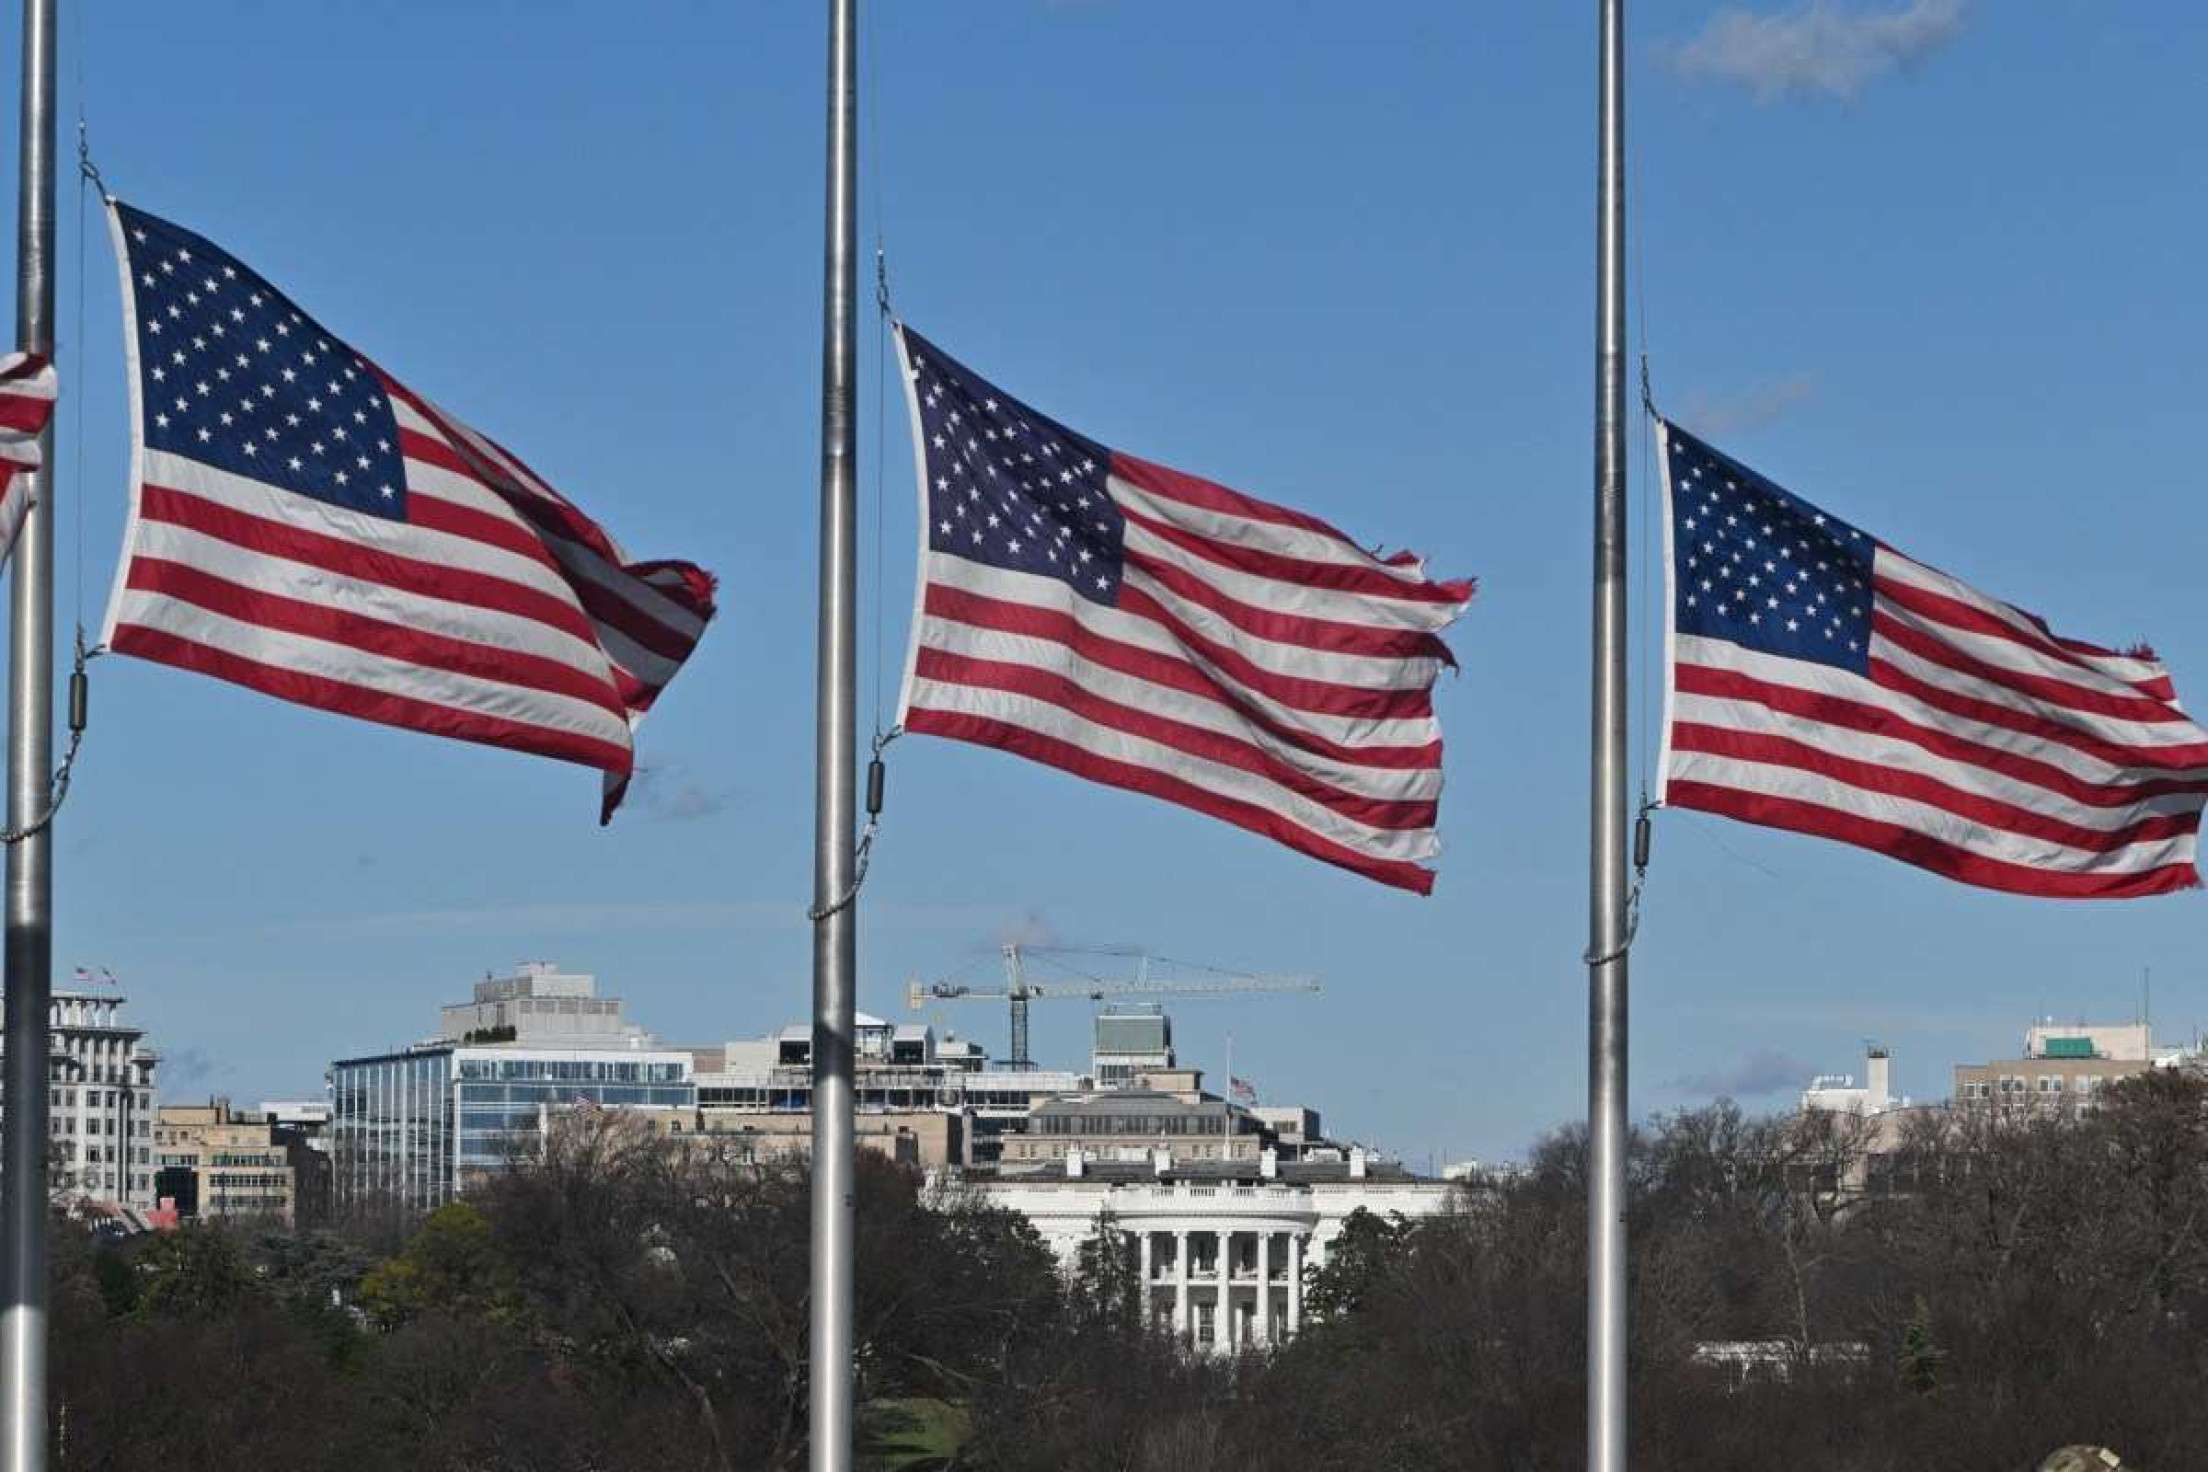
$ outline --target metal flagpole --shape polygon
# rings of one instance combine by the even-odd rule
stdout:
[[[1625,1472],[1627,1327],[1625,1157],[1627,1133],[1627,607],[1626,386],[1624,233],[1623,0],[1599,0],[1599,140],[1591,758],[1589,1005],[1589,1131],[1588,1472]]]
[[[830,0],[822,411],[821,524],[817,660],[816,811],[814,902],[813,1147],[810,1336],[810,1472],[852,1472],[854,1412],[854,1139],[853,1030],[855,1001],[856,629],[856,0]]]
[[[47,1189],[49,1012],[51,989],[51,829],[41,829],[7,848],[4,933],[5,1020],[4,1123],[0,1123],[0,1218],[4,1218],[4,1257],[0,1278],[0,1472],[44,1472],[47,1465],[47,1377],[48,1297]],[[26,472],[31,507],[13,554],[7,762],[7,822],[17,830],[46,814],[51,776],[53,439],[51,422],[41,436],[42,469]],[[51,357],[54,307],[56,0],[25,0],[23,14],[18,247],[18,347]]]

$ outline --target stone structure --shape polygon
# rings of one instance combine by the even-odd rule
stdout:
[[[1268,1151],[1251,1163],[1193,1162],[1184,1165],[1163,1149],[1148,1162],[1091,1161],[1074,1151],[1057,1171],[937,1177],[935,1191],[970,1192],[992,1205],[1018,1211],[1031,1222],[1070,1271],[1104,1222],[1134,1238],[1147,1311],[1154,1322],[1207,1351],[1226,1353],[1282,1342],[1302,1328],[1307,1272],[1323,1263],[1348,1218],[1360,1208],[1380,1216],[1429,1217],[1449,1210],[1459,1186],[1415,1176],[1353,1148],[1336,1160],[1281,1163]]]
[[[120,1016],[126,998],[113,992],[70,989],[53,993],[50,1012],[49,1111],[52,1146],[50,1188],[56,1200],[94,1210],[146,1212],[155,1206],[152,1125],[158,1056],[144,1044],[144,1030],[127,1025]]]

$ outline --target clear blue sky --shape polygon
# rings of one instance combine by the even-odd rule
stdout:
[[[166,1094],[315,1092],[325,1060],[419,1036],[474,975],[531,956],[597,972],[650,1027],[684,1042],[755,1034],[806,1013],[823,41],[816,5],[580,4],[72,6],[62,87],[118,193],[223,241],[387,366],[521,451],[643,556],[692,556],[720,572],[724,615],[642,734],[651,790],[603,833],[588,771],[339,720],[149,664],[99,666],[92,739],[57,843],[58,962],[111,965],[168,1058]],[[1215,1070],[1231,1029],[1240,1073],[1408,1156],[1508,1153],[1582,1108],[1593,7],[906,0],[869,21],[866,233],[884,227],[903,313],[978,369],[1096,438],[1311,510],[1482,583],[1439,697],[1450,743],[1441,883],[1431,901],[1383,890],[1190,814],[978,750],[915,739],[895,749],[887,829],[863,915],[862,1001],[895,1016],[907,976],[989,966],[1000,935],[1139,942],[1198,961],[1324,973],[1325,995],[1183,1006],[1181,1040]],[[1631,56],[1641,294],[1663,402],[1793,488],[2086,638],[2153,638],[2196,701],[2208,701],[2198,242],[2208,230],[2196,111],[2208,26],[2192,7],[1875,0],[1755,27],[1680,0],[1635,6]],[[1763,1106],[1882,1038],[1908,1091],[1943,1095],[1950,1063],[2008,1050],[2035,1011],[2129,1017],[2146,966],[2167,1034],[2208,1021],[2199,898],[2078,907],[1984,895],[1860,853],[1684,814],[1662,820],[1635,974],[1635,1108],[1677,1108],[1729,1083]],[[120,531],[127,457],[115,286],[104,233],[87,241],[80,340],[74,189],[63,197],[62,616],[99,617]],[[877,467],[886,497],[885,659],[899,661],[910,594],[911,474],[900,409],[875,402],[870,320],[863,475],[871,565]],[[1083,1051],[1085,1007],[1037,1008],[1045,1057]],[[1002,1012],[975,1004],[944,1016],[1001,1048]]]

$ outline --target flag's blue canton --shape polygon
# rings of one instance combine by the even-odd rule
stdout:
[[[257,274],[194,232],[119,204],[127,262],[134,282],[145,445],[363,513],[404,520],[406,491],[398,428],[390,402],[369,365]]]
[[[1764,653],[1813,661],[1867,674],[1871,631],[1873,538],[1827,514],[1677,428],[1669,426],[1675,631],[1725,640]]]
[[[992,387],[907,328],[903,333],[920,411],[931,549],[992,566],[1052,577],[1100,604],[1115,605],[1123,574],[1124,517],[1106,489],[1110,451]]]

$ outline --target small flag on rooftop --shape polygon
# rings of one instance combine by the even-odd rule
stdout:
[[[2208,789],[2208,733],[2181,712],[2170,676],[2147,650],[2122,653],[2057,635],[2039,618],[1926,565],[1799,498],[1682,430],[1659,420],[1670,552],[1663,802],[1855,844],[1975,885],[2034,896],[2113,899],[2194,887],[2196,835]]]
[[[1255,1106],[1258,1102],[1259,1096],[1254,1084],[1238,1076],[1230,1075],[1230,1095],[1235,1102],[1248,1106]]]
[[[41,462],[40,437],[55,409],[58,378],[51,362],[39,355],[17,352],[0,357],[0,566],[5,564],[31,505],[22,471],[39,469]]]
[[[916,332],[897,329],[918,449],[921,504],[921,591],[901,704],[902,727],[1005,749],[1093,780],[1177,802],[1389,885],[1430,893],[1443,751],[1430,688],[1451,657],[1439,634],[1473,596],[1471,581],[1431,581],[1415,556],[1372,554],[1323,521],[1109,448],[1039,413],[966,369]]]
[[[601,819],[611,817],[634,768],[632,730],[689,656],[714,611],[712,576],[687,561],[631,561],[603,529],[505,449],[434,405],[307,315],[263,277],[198,234],[113,201],[133,399],[134,463],[130,523],[104,641],[116,651],[207,673],[287,700],[377,722],[569,760],[605,773]]]

